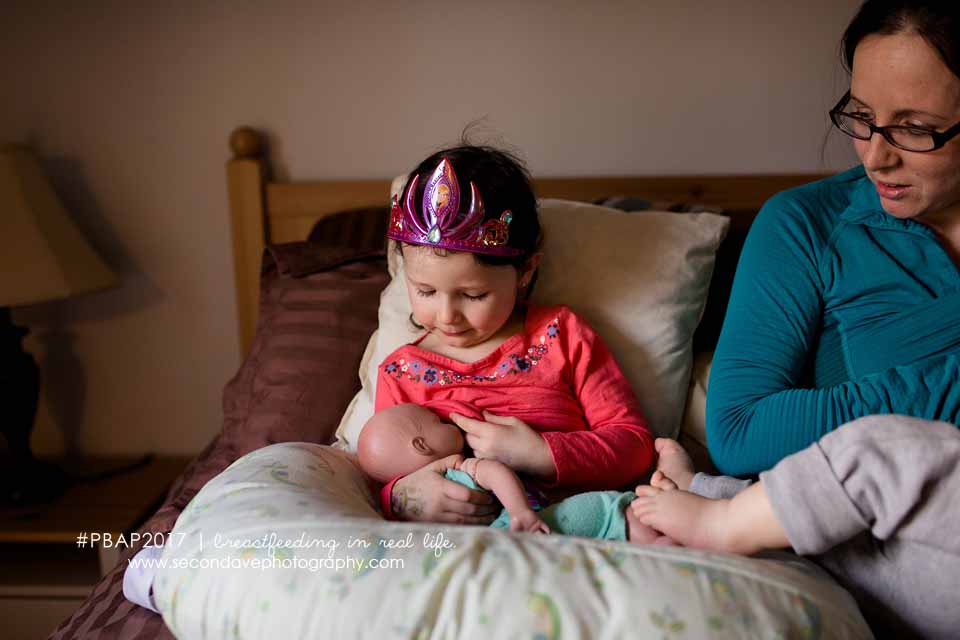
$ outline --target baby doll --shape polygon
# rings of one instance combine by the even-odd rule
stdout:
[[[490,526],[494,528],[547,533],[555,532],[569,535],[644,543],[673,543],[668,539],[639,522],[626,507],[637,495],[612,491],[597,491],[578,494],[544,508],[538,512],[530,505],[525,489],[514,471],[499,461],[489,459],[463,458],[464,442],[463,434],[455,425],[443,422],[430,409],[414,404],[399,404],[380,410],[366,423],[359,437],[357,452],[361,468],[378,483],[385,483],[429,465],[449,479],[469,487],[491,490],[504,506],[504,510]]]
[[[415,404],[400,404],[379,411],[365,424],[358,440],[357,452],[361,467],[374,480],[384,483],[429,465],[449,479],[473,488],[485,489],[494,493],[504,507],[503,512],[491,526],[513,530],[548,533],[550,529],[536,514],[528,502],[525,490],[516,474],[507,466],[496,460],[463,457],[464,439],[462,432],[454,425],[440,421],[439,417],[430,410]]]

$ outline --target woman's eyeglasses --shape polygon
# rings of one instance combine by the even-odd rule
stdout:
[[[869,140],[874,133],[879,133],[893,146],[903,150],[914,152],[929,152],[940,148],[960,133],[960,122],[943,132],[917,127],[901,125],[875,126],[869,119],[857,114],[843,111],[850,99],[849,90],[829,112],[833,124],[841,131],[847,135],[860,140]]]

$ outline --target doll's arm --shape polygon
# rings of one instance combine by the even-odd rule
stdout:
[[[456,468],[470,475],[479,486],[493,492],[510,515],[510,530],[549,533],[550,529],[536,514],[529,505],[524,487],[514,471],[499,461],[488,459],[469,458],[461,462]]]
[[[429,468],[436,473],[442,476],[450,469],[460,469],[462,465],[465,461],[463,455],[458,453],[446,457],[435,461],[428,465]]]

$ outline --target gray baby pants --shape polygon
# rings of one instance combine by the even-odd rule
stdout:
[[[960,638],[960,431],[955,425],[901,416],[866,416],[842,426],[804,450],[790,456],[759,476],[775,513],[796,553],[808,556],[833,574],[855,597],[878,638]],[[694,493],[712,498],[731,497],[748,485],[749,481],[697,474],[689,490]]]

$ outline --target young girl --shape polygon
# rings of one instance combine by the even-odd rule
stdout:
[[[379,367],[375,410],[406,403],[421,404],[462,429],[476,457],[502,461],[536,486],[556,494],[624,487],[643,475],[653,459],[652,438],[632,390],[600,337],[566,306],[537,306],[524,303],[542,256],[536,200],[525,169],[510,155],[488,147],[462,146],[442,151],[424,160],[411,174],[403,197],[394,201],[388,234],[404,258],[404,272],[412,309],[411,320],[424,329],[423,337],[392,352]],[[488,523],[495,510],[486,494],[466,489],[427,468],[386,484],[382,494],[384,514],[393,518],[462,523]]]

